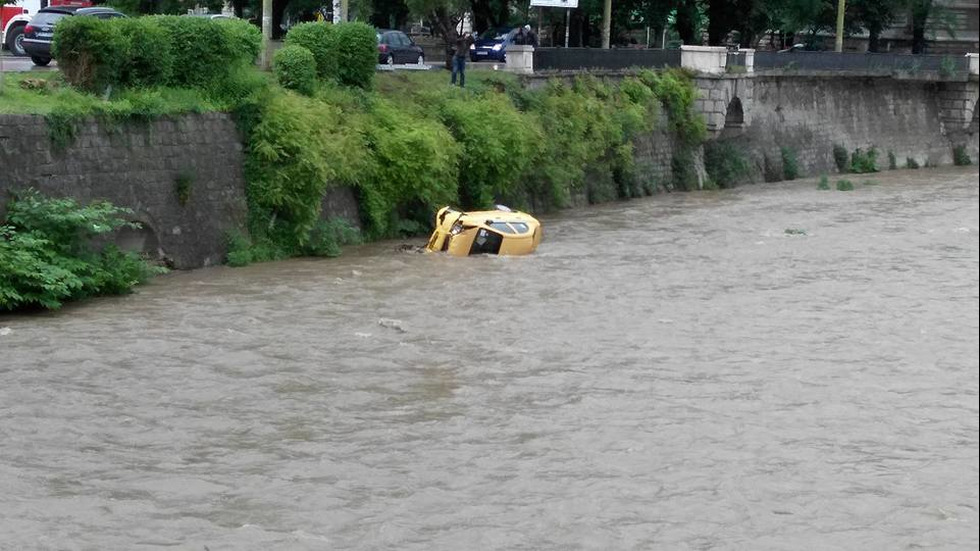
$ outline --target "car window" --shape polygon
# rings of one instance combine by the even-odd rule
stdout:
[[[503,238],[502,234],[480,228],[470,248],[469,254],[473,255],[478,254],[498,254],[502,244]]]
[[[510,234],[515,233],[514,229],[506,223],[501,221],[490,222],[489,226],[494,229],[502,233]]]
[[[32,26],[47,25],[52,25],[58,20],[67,16],[65,13],[53,12],[38,12],[31,21]]]
[[[510,224],[514,229],[517,233],[521,234],[526,233],[530,230],[527,224],[520,222],[511,222]]]
[[[410,38],[405,34],[401,32],[398,32],[397,34],[400,42],[402,46],[408,46],[412,45],[412,42]]]

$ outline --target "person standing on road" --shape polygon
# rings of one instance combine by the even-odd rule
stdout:
[[[536,33],[532,29],[532,28],[529,24],[525,24],[523,28],[523,32],[524,38],[523,44],[534,47],[538,47],[538,41]]]
[[[455,85],[457,80],[457,74],[459,78],[459,86],[464,88],[465,82],[465,66],[470,47],[474,42],[472,35],[468,32],[461,35],[457,38],[455,52],[452,60],[451,81],[451,85]]]

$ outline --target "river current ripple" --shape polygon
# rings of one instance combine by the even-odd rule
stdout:
[[[978,535],[978,172],[975,168],[888,172],[852,192],[818,191],[813,180],[708,193],[672,194],[545,217],[545,239],[536,255],[520,258],[458,258],[397,252],[392,242],[353,247],[340,259],[288,261],[233,269],[222,267],[160,277],[131,296],[95,299],[52,313],[0,316],[0,549],[712,549],[976,549]]]

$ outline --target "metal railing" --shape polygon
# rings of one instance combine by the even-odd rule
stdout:
[[[795,51],[791,52],[772,52],[756,51],[754,58],[754,67],[757,72],[769,69],[812,71],[828,71],[874,75],[891,75],[902,72],[911,75],[930,73],[947,78],[957,77],[966,79],[970,70],[968,57],[955,55],[940,55],[872,53],[851,53]]]
[[[676,67],[681,66],[681,51],[674,49],[669,50],[657,49],[629,49],[625,48],[609,49],[587,48],[537,48],[534,52],[534,71],[573,71],[589,69],[622,70],[637,67],[645,68]]]
[[[745,69],[747,65],[747,54],[743,51],[729,51],[726,60],[726,67],[731,72],[735,67]]]

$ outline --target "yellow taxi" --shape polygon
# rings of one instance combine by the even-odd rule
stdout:
[[[528,214],[497,205],[497,210],[487,211],[463,212],[447,206],[439,210],[435,219],[435,229],[431,236],[426,249],[433,252],[442,251],[455,256],[463,256],[483,254],[520,255],[532,253],[540,243],[542,232],[540,222]]]

